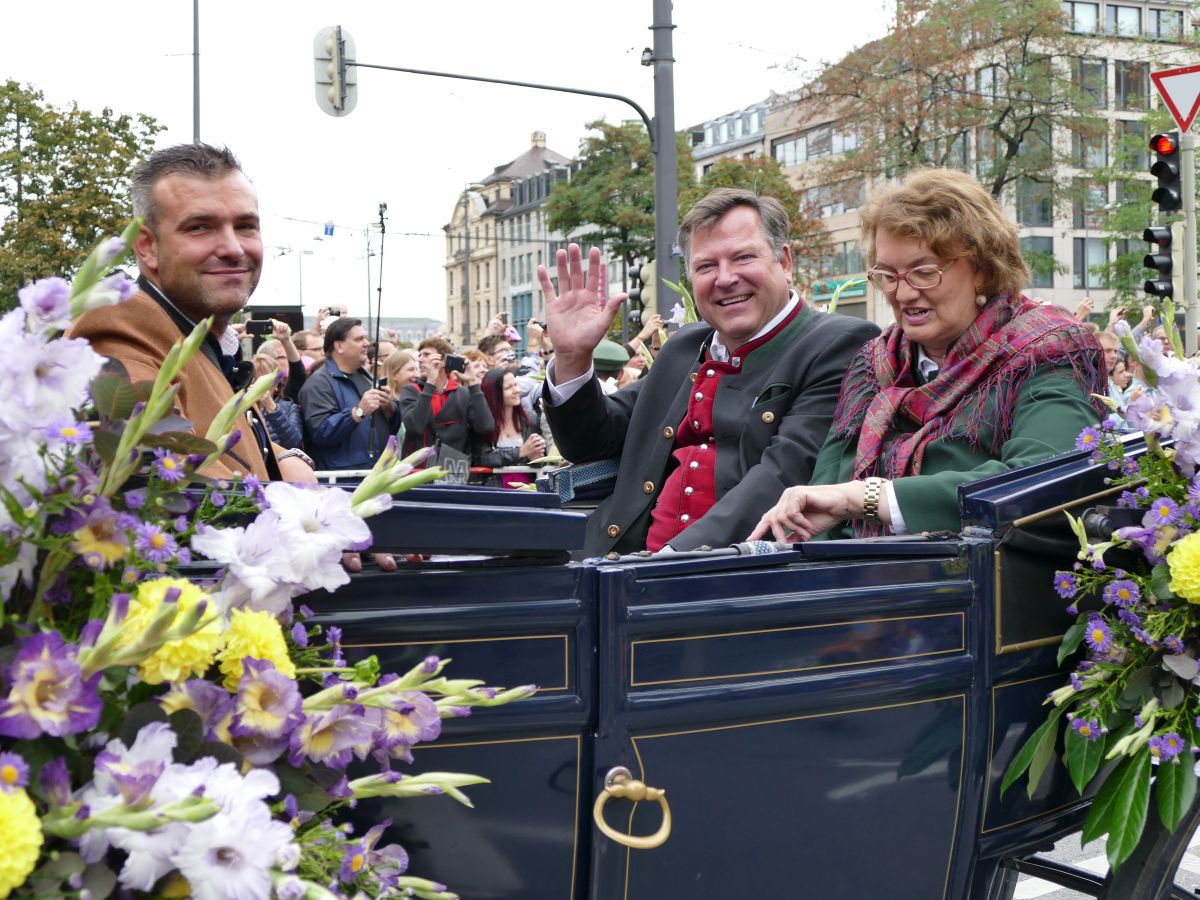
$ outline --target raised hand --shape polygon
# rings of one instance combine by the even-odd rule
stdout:
[[[598,290],[601,261],[599,249],[594,247],[589,251],[587,268],[585,272],[580,247],[572,242],[566,250],[559,250],[556,257],[559,292],[556,293],[546,266],[538,266],[538,280],[547,299],[547,329],[554,339],[555,353],[555,383],[563,383],[586,373],[591,365],[593,351],[611,327],[617,311],[626,298],[626,294],[619,294],[605,302],[600,299]]]

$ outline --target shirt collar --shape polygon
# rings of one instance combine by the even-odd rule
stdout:
[[[798,294],[790,289],[788,302],[778,314],[748,340],[742,343],[749,343],[768,333],[775,328],[794,310],[800,299]],[[715,330],[709,346],[710,358],[716,362],[727,362],[730,357],[730,351],[720,340]]]
[[[940,369],[939,364],[930,357],[928,355],[922,346],[917,344],[917,365],[923,382],[927,383],[936,378]]]

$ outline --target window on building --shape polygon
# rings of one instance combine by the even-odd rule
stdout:
[[[980,68],[976,73],[976,90],[983,98],[994,99],[1004,93],[1005,72],[998,66],[993,65]]]
[[[1053,222],[1053,195],[1051,185],[1035,181],[1028,178],[1020,178],[1016,184],[1017,207],[1017,217],[1020,224],[1028,226],[1051,226]]]
[[[1183,34],[1183,12],[1178,10],[1149,9],[1148,36],[1159,40],[1180,41]]]
[[[858,274],[864,271],[862,252],[858,241],[835,242],[831,248],[831,253],[827,260],[823,261],[822,274],[826,276],[842,276]]]
[[[734,137],[739,138],[743,137],[745,133],[745,123],[742,117],[739,115],[734,120]]]
[[[1120,110],[1146,110],[1149,91],[1149,67],[1146,61],[1137,61],[1115,60],[1114,64],[1115,74],[1115,98],[1116,108]]]
[[[1073,238],[1073,287],[1086,290],[1107,287],[1107,282],[1104,271],[1107,261],[1107,253],[1103,238]],[[1084,255],[1086,242],[1086,261]]]
[[[832,138],[832,152],[837,153],[855,149],[858,145],[857,135],[850,132],[844,133],[838,132],[834,132]]]
[[[503,284],[507,277],[507,260],[503,258],[500,261],[500,266],[501,270],[500,275],[500,283]]]
[[[447,292],[449,296],[453,296],[454,292],[454,278],[453,271],[449,271],[447,274]]]
[[[1122,168],[1132,171],[1145,171],[1149,165],[1149,152],[1144,121],[1138,120],[1123,120],[1118,123],[1118,137],[1119,145],[1116,149],[1116,161]]]
[[[1141,33],[1141,9],[1137,7],[1125,6],[1110,4],[1107,8],[1108,33],[1114,35],[1125,37],[1139,37]]]
[[[1095,108],[1101,109],[1107,107],[1107,69],[1106,60],[1091,58],[1076,58],[1073,73],[1076,86],[1083,92],[1093,98]]]
[[[763,127],[764,118],[762,110],[755,110],[750,113],[749,129],[752,133],[761,131]]]
[[[806,134],[808,146],[808,159],[826,155],[832,152],[833,136],[833,129],[829,124],[809,130]]]
[[[807,139],[803,136],[793,136],[772,141],[772,156],[781,167],[793,166],[807,159]]]
[[[1108,166],[1107,137],[1106,133],[1102,131],[1092,134],[1076,130],[1072,132],[1073,150],[1073,158],[1075,165],[1081,168],[1096,168]]]
[[[1077,179],[1074,185],[1073,212],[1073,228],[1101,229],[1105,223],[1108,194],[1107,184]]]
[[[1031,273],[1029,287],[1038,288],[1054,288],[1054,268],[1053,241],[1052,237],[1031,236],[1021,238],[1020,242],[1022,255],[1030,269]]]
[[[807,189],[801,193],[801,208],[807,210],[812,214],[824,217],[838,215],[858,209],[864,201],[864,182],[859,178],[828,185],[822,185]]]
[[[484,269],[484,283],[485,287],[490,287],[490,261],[485,262]]]
[[[718,126],[718,143],[726,143],[729,139],[729,124],[728,120],[721,120]]]
[[[1099,22],[1099,4],[1088,2],[1072,2],[1072,0],[1064,0],[1062,7],[1068,18],[1068,30],[1077,33],[1093,34],[1097,31]]]
[[[716,132],[715,125],[711,123],[706,125],[704,130],[705,138],[704,142],[706,146],[710,146],[714,145],[716,141],[715,136]]]

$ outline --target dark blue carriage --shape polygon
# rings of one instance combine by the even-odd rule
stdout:
[[[533,699],[448,722],[441,740],[415,750],[417,769],[479,773],[493,782],[470,790],[475,810],[446,800],[366,801],[358,809],[363,823],[394,817],[418,873],[447,881],[466,898],[647,900],[765,896],[852,900],[880,894],[903,898],[1007,898],[1021,869],[1106,897],[1173,897],[1164,873],[1180,840],[1126,864],[1124,886],[1025,857],[1081,825],[1087,808],[1058,766],[1029,799],[1022,784],[1000,797],[999,782],[1014,753],[1044,717],[1043,698],[1063,680],[1054,658],[1059,638],[1070,622],[1050,580],[1077,549],[1060,510],[1078,512],[1111,496],[1103,475],[1079,453],[962,488],[962,534],[815,543],[756,557],[715,551],[668,558],[567,562],[568,553],[582,544],[583,514],[560,508],[554,495],[438,487],[414,490],[387,516],[372,520],[378,545],[401,550],[459,554],[392,574],[363,574],[335,595],[310,602],[325,623],[342,626],[348,656],[378,654],[386,670],[403,670],[430,653],[454,658],[449,674],[510,686],[535,681],[541,688]],[[669,813],[669,836],[652,850],[622,845],[661,840]]]

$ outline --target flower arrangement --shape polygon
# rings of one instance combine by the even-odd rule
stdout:
[[[1145,435],[1148,452],[1130,459],[1116,433],[1116,416],[1080,433],[1076,446],[1113,471],[1112,483],[1125,486],[1117,505],[1132,523],[1101,537],[1089,536],[1082,521],[1067,515],[1081,546],[1073,569],[1056,572],[1053,585],[1076,620],[1064,637],[1057,656],[1060,664],[1084,650],[1065,684],[1048,695],[1051,713],[1017,753],[1002,782],[1002,793],[1027,772],[1030,797],[1053,760],[1060,730],[1063,734],[1063,760],[1078,791],[1099,785],[1082,833],[1084,843],[1107,834],[1107,858],[1114,871],[1132,854],[1148,822],[1152,795],[1160,822],[1169,831],[1174,830],[1196,800],[1195,760],[1200,751],[1200,667],[1200,376],[1193,361],[1185,359],[1177,329],[1167,326],[1174,354],[1165,354],[1159,342],[1145,335],[1136,345],[1126,322],[1117,324],[1118,333],[1127,352],[1142,361],[1147,389],[1122,410],[1106,399],[1112,409]],[[1169,302],[1164,309],[1164,321],[1174,323]]]
[[[20,306],[0,318],[0,395],[6,398],[0,429],[0,818],[0,897],[84,896],[98,900],[117,891],[203,898],[383,896],[454,897],[445,886],[408,874],[404,848],[383,842],[386,821],[358,836],[338,817],[359,798],[446,795],[470,806],[462,789],[485,779],[452,773],[406,774],[414,745],[439,737],[442,719],[531,695],[533,686],[501,690],[442,675],[447,661],[432,656],[404,674],[382,674],[374,656],[350,666],[342,656],[338,628],[321,628],[297,598],[314,589],[332,590],[350,581],[341,563],[343,551],[367,549],[372,537],[363,518],[390,507],[392,494],[441,475],[398,458],[394,440],[353,495],[339,489],[206,477],[206,466],[237,440],[236,424],[277,377],[269,374],[232,399],[202,439],[173,411],[176,374],[204,340],[210,320],[172,347],[154,383],[136,383],[108,368],[86,341],[61,335],[80,312],[125,300],[137,290],[123,274],[103,275],[128,249],[140,223],[134,222],[122,237],[101,242],[71,283],[51,277],[20,290]],[[346,769],[354,759],[374,762],[371,773],[351,779]]]

